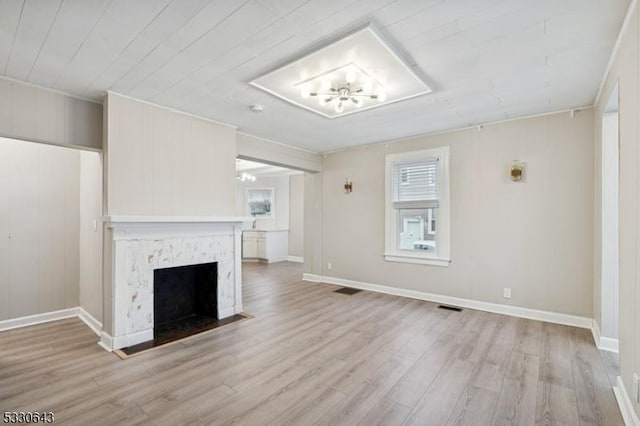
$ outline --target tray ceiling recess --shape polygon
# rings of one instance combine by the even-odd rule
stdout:
[[[250,84],[295,105],[331,119],[359,112],[430,93],[431,89],[400,58],[383,39],[372,25],[362,29],[253,80]]]

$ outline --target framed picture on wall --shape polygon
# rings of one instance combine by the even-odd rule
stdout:
[[[249,215],[260,218],[274,218],[274,188],[247,188],[247,203]]]

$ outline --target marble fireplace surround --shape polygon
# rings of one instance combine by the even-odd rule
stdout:
[[[138,344],[153,339],[153,271],[157,269],[214,262],[218,262],[218,279],[217,292],[218,318],[224,318],[242,312],[241,259],[242,223],[247,218],[237,217],[178,217],[113,216],[104,218],[104,272],[103,281],[104,319],[100,346],[109,351]]]

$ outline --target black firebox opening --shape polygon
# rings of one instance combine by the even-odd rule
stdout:
[[[217,262],[160,269],[154,270],[154,340],[169,341],[195,334],[209,328],[211,323],[217,321]]]

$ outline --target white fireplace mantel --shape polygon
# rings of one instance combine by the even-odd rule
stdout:
[[[108,224],[139,223],[146,224],[191,223],[238,223],[252,221],[254,217],[244,217],[240,216],[226,217],[204,216],[105,216],[102,221]]]
[[[105,226],[104,310],[105,318],[101,344],[105,349],[112,350],[133,345],[153,339],[153,271],[157,269],[213,262],[218,262],[218,318],[224,318],[242,312],[241,243],[242,223],[253,218],[238,217],[170,216],[107,216],[102,219]]]

